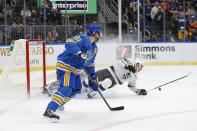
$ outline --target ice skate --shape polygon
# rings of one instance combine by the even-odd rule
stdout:
[[[48,109],[44,112],[43,116],[48,119],[52,122],[54,123],[59,121],[58,120],[61,118],[57,115],[55,114],[54,113],[52,110]]]

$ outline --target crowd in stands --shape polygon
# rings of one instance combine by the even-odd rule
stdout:
[[[37,6],[37,1],[35,0],[26,0],[25,5],[26,5],[24,9],[24,0],[6,0],[6,4],[4,2],[4,0],[0,0],[0,18],[1,18],[0,22],[1,25],[5,23],[4,22],[5,14],[7,14],[7,20],[6,24],[9,25],[24,25],[24,18],[26,18],[26,24],[29,25],[40,25],[44,24],[44,12],[46,12],[46,24],[51,25],[61,25],[62,20],[60,12],[59,12],[53,8],[52,3],[51,4],[50,0],[46,0],[46,5],[44,10],[44,6],[41,6],[39,9]],[[5,4],[6,6],[6,8],[5,9]]]
[[[26,0],[25,4],[23,0],[6,0],[6,4],[4,0],[0,0],[0,32],[4,33],[0,33],[0,44],[5,38],[1,35],[6,35],[6,40],[10,41],[14,39],[24,38],[24,29],[19,27],[13,27],[27,24],[25,25],[32,26],[41,26],[45,24],[47,25],[46,40],[50,43],[56,42],[60,42],[64,41],[65,37],[65,32],[68,31],[68,37],[84,31],[83,26],[83,20],[78,20],[83,15],[75,15],[68,17],[71,18],[76,19],[77,22],[73,24],[71,28],[66,29],[62,26],[65,24],[65,15],[60,13],[58,10],[54,9],[52,3],[48,0],[45,1],[45,6],[38,7],[38,0]],[[140,29],[142,33],[147,28],[151,33],[151,37],[148,41],[155,41],[176,42],[190,41],[189,42],[197,41],[197,0],[140,0]],[[128,16],[128,22],[134,25],[135,22],[137,22],[137,0],[122,0],[122,12]],[[41,28],[38,31],[37,27],[29,29],[29,27],[26,30],[27,34],[25,37],[27,38],[29,34],[28,33],[33,30],[33,36],[32,33],[30,39],[44,39],[44,34]],[[9,36],[5,34],[12,28],[12,33],[11,31]],[[105,1],[108,2],[110,5],[110,1]],[[119,0],[113,0],[117,2]],[[24,8],[24,4],[27,6]],[[12,27],[7,27],[11,25]]]
[[[83,26],[83,15],[68,15],[70,22],[73,18],[76,22],[70,25],[69,25],[68,29],[65,28],[65,15],[59,12],[61,11],[58,10],[53,8],[53,6],[50,0],[45,0],[45,6],[43,5],[42,4],[39,8],[38,5],[40,1],[36,0],[26,0],[24,4],[24,0],[6,0],[6,4],[5,2],[4,4],[5,0],[0,0],[0,44],[5,43],[5,39],[9,42],[13,40],[23,38],[38,39],[42,39],[46,38],[47,42],[49,43],[53,43],[64,42],[65,40],[65,35],[67,30],[67,38],[78,33],[80,33],[84,31]],[[46,33],[44,33],[44,25],[46,25]],[[24,30],[26,30],[26,34],[24,37]],[[24,25],[27,25],[26,29],[24,29]],[[92,14],[93,18],[95,18],[94,14],[93,16]],[[87,18],[91,21],[93,21],[91,19]],[[24,9],[24,5],[26,5],[25,7]]]
[[[145,12],[145,19],[144,21],[144,17],[141,17],[140,18],[140,23],[141,30],[142,32],[145,24],[145,28],[150,30],[152,34],[152,38],[148,41],[157,41],[176,42],[190,41],[189,42],[197,41],[197,0],[144,0],[140,0],[140,14],[143,16],[143,12]],[[124,13],[128,16],[129,20],[130,23],[135,24],[133,23],[137,21],[137,0],[123,0],[123,13]],[[142,5],[145,4],[145,6]]]

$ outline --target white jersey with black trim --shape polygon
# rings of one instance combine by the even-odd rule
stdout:
[[[118,84],[121,84],[127,82],[130,84],[128,85],[135,86],[136,86],[137,74],[137,73],[130,72],[129,70],[125,69],[125,64],[120,63],[116,66],[113,66],[113,69],[109,68],[108,69],[116,79],[115,79]]]
[[[133,91],[134,92],[136,92],[137,88],[136,87],[137,73],[130,72],[129,70],[125,69],[125,64],[121,62],[119,62],[119,64],[115,66],[111,66],[114,68],[112,69],[113,68],[108,68],[108,69],[114,78],[116,82],[116,83],[121,84],[126,83],[124,82],[128,82],[128,85],[129,89]]]

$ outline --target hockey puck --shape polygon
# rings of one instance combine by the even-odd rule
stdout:
[[[161,88],[158,88],[159,91],[161,91]]]

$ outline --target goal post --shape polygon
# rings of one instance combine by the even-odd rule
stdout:
[[[42,58],[43,63],[42,68],[43,66],[43,87],[47,86],[46,85],[46,58],[45,45],[45,41],[43,40],[26,40],[26,71],[27,87],[27,93],[29,97],[30,95],[30,52],[29,54],[30,49],[30,45],[34,43],[39,44],[41,44],[42,48],[42,56],[43,60]]]
[[[45,49],[46,51],[45,41],[43,40],[32,40],[20,39],[12,42],[10,46],[9,56],[6,56],[5,59],[3,70],[0,76],[0,80],[1,86],[4,90],[5,91],[12,91],[12,93],[17,92],[17,93],[21,93],[25,95],[25,91],[29,98],[31,93],[35,93],[40,90],[41,87],[45,87],[46,85],[46,54]]]

